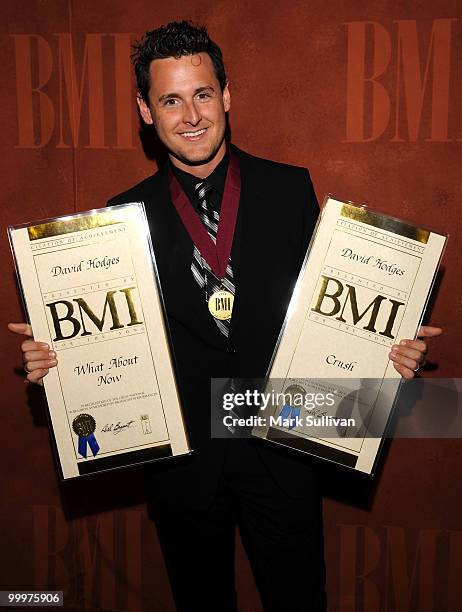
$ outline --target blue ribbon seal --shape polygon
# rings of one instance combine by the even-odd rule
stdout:
[[[96,427],[96,421],[91,415],[82,413],[73,420],[72,427],[78,438],[78,452],[83,458],[87,458],[87,446],[89,446],[94,457],[101,450],[94,434]]]

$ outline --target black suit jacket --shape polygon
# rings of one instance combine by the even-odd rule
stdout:
[[[226,444],[256,444],[261,457],[280,486],[291,496],[301,495],[316,483],[316,474],[304,457],[292,455],[288,450],[273,447],[268,442],[211,439],[210,378],[263,378],[268,367],[297,277],[318,215],[317,201],[307,170],[258,158],[233,147],[239,162],[241,174],[241,194],[236,230],[231,254],[236,287],[236,294],[229,338],[222,335],[209,314],[203,292],[194,280],[190,271],[193,243],[170,199],[167,167],[125,192],[111,199],[108,206],[139,200],[145,203],[167,315],[186,420],[194,451],[193,455],[150,465],[146,470],[148,492],[151,496],[191,506],[205,506],[212,499],[222,467]]]

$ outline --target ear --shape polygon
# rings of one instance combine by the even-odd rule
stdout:
[[[153,121],[150,109],[148,105],[142,97],[140,93],[138,92],[136,98],[140,113],[143,120],[146,124],[151,125],[153,124]]]
[[[228,81],[224,88],[222,93],[223,97],[223,101],[224,107],[225,112],[228,112],[230,109],[231,102],[230,98],[230,94],[228,85]]]

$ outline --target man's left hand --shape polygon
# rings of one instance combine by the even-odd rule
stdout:
[[[394,362],[395,369],[406,379],[410,379],[414,377],[419,368],[423,366],[426,360],[425,357],[428,349],[427,344],[422,338],[426,338],[438,336],[442,333],[442,329],[438,327],[425,326],[421,326],[418,333],[416,340],[404,339],[399,342],[399,344],[393,345],[389,354],[389,358]]]

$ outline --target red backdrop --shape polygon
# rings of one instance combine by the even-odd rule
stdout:
[[[430,318],[445,329],[445,337],[432,341],[431,360],[435,365],[429,376],[456,377],[460,375],[460,221],[462,126],[462,20],[459,0],[391,2],[285,1],[171,0],[167,2],[108,0],[11,0],[3,3],[1,25],[1,128],[2,192],[0,253],[3,269],[1,294],[3,364],[1,470],[2,475],[0,589],[63,589],[68,610],[170,610],[174,608],[154,528],[146,516],[138,472],[119,472],[87,482],[59,483],[55,474],[41,392],[22,383],[18,339],[6,331],[6,321],[23,320],[6,233],[7,225],[102,206],[108,198],[155,171],[155,163],[141,145],[130,68],[130,41],[136,34],[181,17],[205,24],[224,51],[232,95],[231,128],[233,142],[256,155],[309,167],[320,201],[328,192],[451,234]],[[330,611],[459,611],[462,598],[462,533],[460,519],[462,448],[461,440],[394,440],[386,451],[379,474],[372,484],[342,475],[326,474],[325,531]],[[260,604],[242,548],[237,549],[238,596],[242,611],[258,610]],[[290,559],[286,559],[286,579],[290,583]]]

